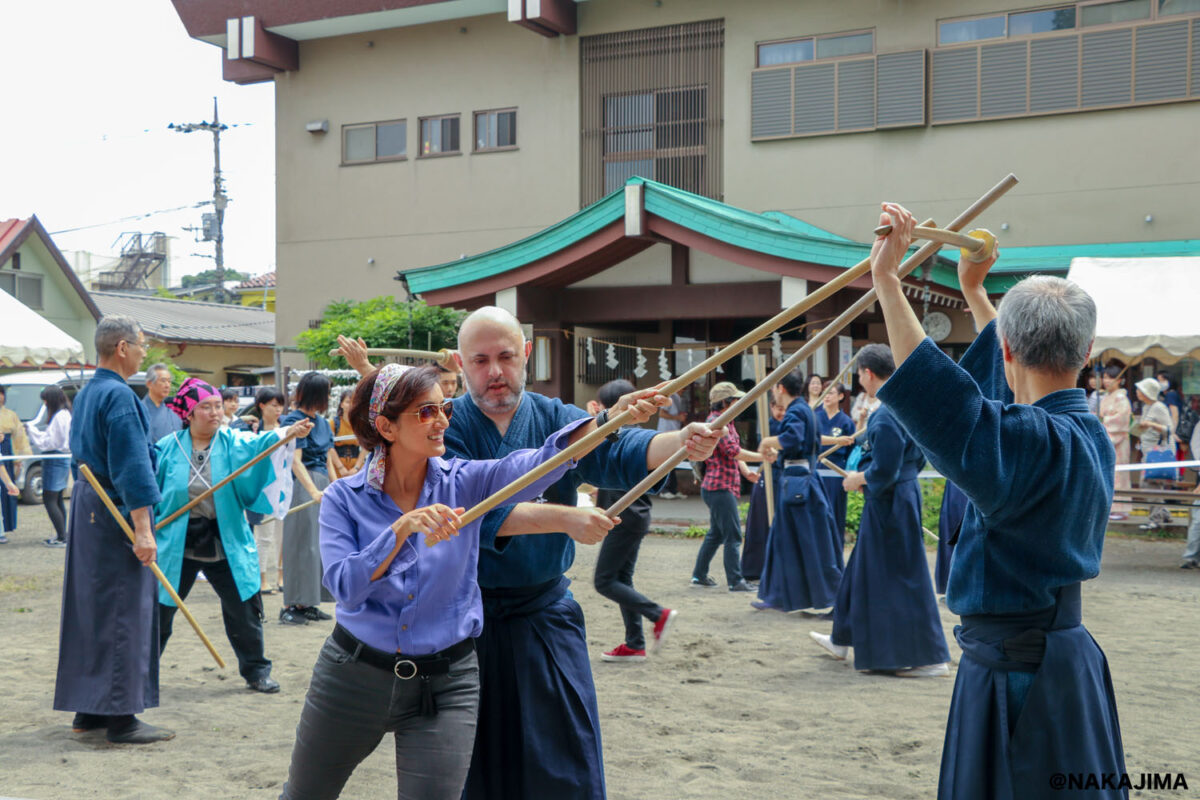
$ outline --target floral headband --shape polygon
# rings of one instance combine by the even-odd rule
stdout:
[[[389,398],[397,382],[411,367],[394,364],[387,364],[379,369],[373,388],[368,410],[368,426],[374,428],[377,417]],[[383,491],[386,462],[384,443],[382,443],[374,449],[367,477],[369,485],[379,491]]]

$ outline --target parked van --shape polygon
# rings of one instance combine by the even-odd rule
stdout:
[[[14,411],[23,423],[31,421],[36,417],[42,405],[40,397],[42,391],[53,384],[62,388],[68,399],[73,402],[75,395],[94,375],[95,369],[72,369],[68,370],[43,370],[12,373],[0,376],[0,384],[6,388],[5,406]],[[42,462],[35,459],[21,462],[22,466],[16,483],[21,492],[21,501],[28,504],[40,504],[42,500]],[[145,372],[138,372],[127,380],[140,399],[146,394]],[[34,454],[40,450],[33,445]]]

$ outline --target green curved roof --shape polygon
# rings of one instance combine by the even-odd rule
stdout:
[[[778,211],[752,212],[645,178],[633,177],[625,185],[643,185],[645,211],[733,246],[791,260],[847,269],[869,256],[871,245],[851,240]],[[441,264],[404,271],[413,293],[442,289],[492,277],[552,255],[597,232],[623,217],[625,210],[623,187],[546,229],[496,249]],[[1171,241],[1004,247],[1002,257],[985,284],[991,293],[1002,293],[1028,273],[1067,272],[1072,257],[1135,257],[1200,255],[1200,239]],[[931,272],[931,282],[954,289],[959,289],[954,261],[940,256]]]

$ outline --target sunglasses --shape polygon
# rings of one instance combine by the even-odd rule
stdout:
[[[403,414],[413,414],[417,416],[419,421],[424,424],[432,424],[436,418],[439,411],[444,415],[447,421],[451,419],[453,412],[453,401],[447,400],[442,403],[429,403],[421,405],[414,411],[400,412]]]

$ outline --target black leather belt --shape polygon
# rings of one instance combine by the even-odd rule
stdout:
[[[399,679],[408,681],[419,676],[422,682],[419,712],[422,716],[436,716],[437,710],[430,684],[430,677],[447,674],[452,663],[475,650],[474,638],[467,638],[436,653],[420,656],[409,656],[396,652],[384,651],[367,645],[338,623],[332,633],[332,637],[336,643],[349,652],[352,659],[393,673]]]

